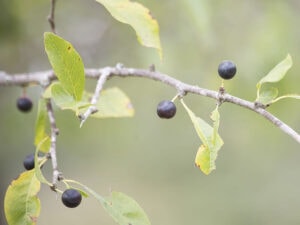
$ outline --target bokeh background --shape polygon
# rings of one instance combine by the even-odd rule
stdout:
[[[219,153],[216,170],[209,176],[204,175],[194,165],[194,158],[200,142],[186,113],[178,102],[178,114],[171,120],[161,120],[156,115],[156,105],[160,100],[173,98],[176,93],[174,89],[157,82],[143,79],[131,78],[125,79],[115,78],[106,83],[106,87],[119,86],[128,94],[136,110],[135,118],[98,120],[89,119],[80,130],[78,119],[69,111],[55,111],[60,134],[58,138],[58,157],[59,167],[66,177],[80,181],[105,196],[112,190],[121,191],[133,197],[144,208],[153,224],[192,225],[204,225],[300,224],[299,210],[300,206],[300,153],[299,144],[267,121],[254,113],[231,104],[222,104],[220,132],[225,144]],[[224,59],[231,59],[237,64],[238,72],[234,80],[225,82],[226,91],[247,100],[255,100],[257,81],[290,52],[294,64],[288,75],[279,85],[280,93],[299,93],[300,71],[300,2],[296,0],[254,0],[250,1],[166,0],[141,0],[137,1],[148,7],[159,23],[164,59],[160,61],[155,50],[142,47],[137,43],[134,31],[128,26],[115,21],[101,5],[92,0],[66,0],[57,2],[56,13],[57,32],[73,44],[81,55],[87,68],[111,67],[120,62],[130,67],[145,68],[154,63],[157,69],[185,82],[216,90],[222,82],[216,73],[219,62]],[[50,69],[43,47],[43,32],[50,30],[47,18],[50,7],[50,0],[0,0],[0,70],[12,73],[31,72]],[[20,87],[0,87],[0,210],[0,224],[6,224],[3,212],[3,198],[8,184],[23,171],[22,159],[33,151],[34,127],[38,100],[42,90],[38,87],[32,87],[26,90],[36,105],[30,114],[22,114],[15,107],[16,98],[23,92]],[[38,225],[59,224],[115,224],[93,198],[84,199],[83,203],[76,209],[65,208],[58,197],[45,185],[39,195],[42,205],[41,214],[38,220]],[[284,100],[268,109],[295,129],[300,131],[300,102],[296,100]],[[184,100],[196,114],[207,120],[215,105],[214,100],[188,94]],[[88,81],[87,86],[92,90],[96,81]],[[50,164],[43,169],[49,176]]]

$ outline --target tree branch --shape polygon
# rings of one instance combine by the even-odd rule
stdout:
[[[259,105],[249,101],[230,95],[231,94],[206,89],[193,85],[188,84],[162,73],[151,70],[131,68],[117,66],[115,67],[108,67],[97,69],[86,69],[85,72],[87,78],[96,79],[104,75],[105,76],[104,83],[109,78],[114,76],[123,77],[137,77],[146,78],[161,82],[174,88],[175,88],[180,95],[191,93],[215,99],[220,102],[228,102],[256,112],[272,123],[288,135],[300,143],[300,135],[289,126]],[[40,85],[51,82],[56,79],[54,72],[50,70],[48,71],[11,75],[4,72],[0,72],[0,86],[12,85],[19,86],[23,86],[31,84]],[[101,80],[102,85],[100,89],[101,92],[103,84]],[[96,100],[98,97],[95,97]]]
[[[55,8],[56,0],[51,0],[51,6],[50,13],[48,17],[48,21],[50,25],[51,29],[52,32],[55,33],[56,33],[55,24]]]
[[[53,173],[52,184],[54,186],[50,187],[54,190],[56,189],[56,184],[61,178],[61,174],[58,170],[58,166],[56,152],[56,136],[58,135],[59,131],[56,125],[56,121],[55,119],[51,101],[52,100],[48,99],[46,101],[46,106],[51,129],[51,143],[50,147],[49,152],[51,158],[52,164]]]
[[[80,115],[79,116],[80,120],[81,120],[80,126],[81,128],[83,124],[91,114],[95,113],[99,110],[94,106],[96,104],[99,98],[101,92],[105,83],[110,75],[110,71],[108,70],[103,70],[101,74],[101,76],[99,76],[95,91],[93,96],[91,100],[91,105],[86,111],[86,112]]]

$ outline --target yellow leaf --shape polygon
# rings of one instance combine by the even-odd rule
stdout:
[[[11,183],[6,192],[4,202],[4,206],[5,214],[7,221],[8,225],[35,225],[40,212],[40,202],[36,195],[40,189],[40,183],[37,179],[35,175],[35,170],[31,170],[22,173],[18,178]]]
[[[104,6],[116,20],[126,24],[129,24],[136,32],[138,40],[141,44],[147,47],[157,48],[160,57],[162,60],[162,50],[160,42],[159,33],[159,27],[157,22],[152,16],[149,10],[140,3],[134,2],[127,0],[95,0]]]

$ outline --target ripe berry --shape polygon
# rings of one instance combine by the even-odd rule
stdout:
[[[29,112],[32,108],[33,104],[31,100],[27,97],[21,97],[17,99],[17,107],[20,111],[25,112]]]
[[[34,168],[34,154],[29,154],[31,155],[27,155],[24,160],[23,163],[24,166],[26,170],[30,170]]]
[[[220,63],[218,68],[218,72],[221,78],[222,77],[224,79],[228,80],[233,78],[236,73],[236,65],[231,61],[225,60],[227,61],[224,61]]]
[[[82,198],[82,196],[80,192],[78,190],[74,189],[68,189],[64,191],[61,198],[63,203],[66,207],[73,208],[77,207],[81,202]]]
[[[160,102],[157,107],[157,115],[161,118],[169,119],[175,116],[176,112],[176,108],[175,104],[172,101],[164,100]]]

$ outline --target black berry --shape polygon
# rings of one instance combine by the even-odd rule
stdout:
[[[23,163],[24,166],[26,170],[30,170],[34,168],[34,154],[29,154],[31,155],[27,155],[24,160]]]
[[[169,119],[175,116],[176,112],[176,108],[175,104],[172,101],[164,100],[160,102],[157,107],[157,115],[161,118]]]
[[[232,62],[227,60],[225,61],[224,61],[220,63],[218,68],[218,72],[221,78],[222,77],[224,79],[228,80],[233,78],[236,73],[236,65]]]
[[[21,97],[17,99],[17,107],[20,111],[25,112],[29,112],[32,108],[33,104],[31,100],[32,99],[30,99],[27,97]]]
[[[61,198],[63,203],[66,207],[73,208],[77,207],[81,202],[82,198],[82,196],[80,192],[78,190],[74,189],[68,189],[64,191]]]

